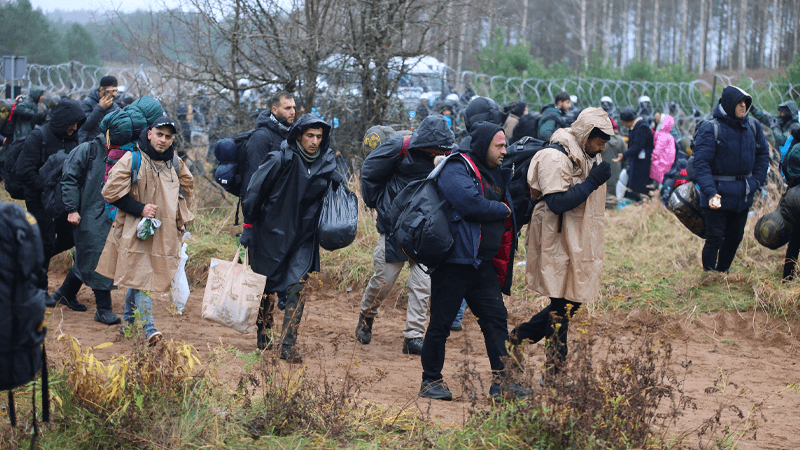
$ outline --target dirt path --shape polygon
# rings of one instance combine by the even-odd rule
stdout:
[[[744,434],[739,444],[743,448],[800,449],[800,372],[796,362],[798,355],[797,324],[770,320],[760,313],[721,313],[677,319],[650,316],[647,312],[608,314],[593,313],[589,321],[619,330],[621,335],[632,341],[638,328],[637,318],[659,322],[659,335],[673,345],[673,365],[683,382],[683,391],[690,399],[673,432],[693,430],[716,413],[720,406],[733,405],[756,424],[756,428]],[[361,293],[358,289],[346,293],[324,288],[308,296],[298,344],[308,366],[306,375],[318,376],[324,371],[329,380],[342,377],[348,368],[361,377],[375,379],[383,372],[381,381],[363,384],[360,395],[366,400],[418,410],[443,423],[463,424],[470,414],[472,407],[457,376],[463,370],[465,362],[475,366],[483,381],[483,398],[477,407],[486,407],[485,397],[488,393],[489,367],[478,325],[471,313],[466,315],[463,332],[452,332],[443,374],[455,397],[453,402],[430,401],[417,399],[421,378],[420,357],[401,354],[402,333],[405,317],[405,306],[397,289],[390,295],[375,322],[371,345],[362,345],[353,339]],[[217,346],[236,349],[245,354],[255,351],[255,336],[247,336],[199,318],[204,286],[194,288],[183,315],[171,315],[167,301],[155,301],[155,324],[167,339],[183,340],[194,345],[204,361]],[[53,339],[62,331],[78,338],[85,347],[111,341],[113,346],[96,352],[99,359],[108,359],[115,354],[129,352],[133,346],[118,333],[118,326],[108,327],[93,321],[94,299],[90,289],[83,287],[78,298],[90,306],[87,312],[79,313],[63,308],[49,309],[49,339]],[[521,299],[507,298],[507,304],[511,312],[510,325],[526,320],[541,306],[536,302],[524,305]],[[244,371],[245,361],[229,351],[229,360],[221,366],[221,378],[236,380]],[[529,364],[542,363],[543,350],[541,344],[528,348]],[[112,292],[114,311],[122,315],[124,290]],[[736,409],[728,407],[721,416],[722,423],[738,420]],[[59,287],[64,275],[54,274],[51,278],[50,293]],[[283,315],[276,315],[277,323]]]

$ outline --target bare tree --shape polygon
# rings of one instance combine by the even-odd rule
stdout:
[[[738,38],[737,42],[738,48],[739,70],[743,72],[746,68],[746,38],[747,26],[746,28],[747,21],[748,5],[747,0],[740,0],[739,18],[737,22],[738,34]]]
[[[707,21],[707,4],[708,0],[700,0],[700,22],[701,26],[700,37],[700,49],[698,67],[698,72],[701,74],[705,73],[706,68],[705,61],[706,57],[707,37],[708,32]]]
[[[782,17],[781,10],[782,3],[778,0],[773,0],[773,12],[771,28],[772,28],[771,40],[770,63],[770,67],[775,68],[779,68],[780,58],[780,46],[781,36],[779,32]]]
[[[651,64],[655,64],[658,58],[658,53],[657,44],[660,37],[660,19],[659,15],[660,9],[660,0],[654,0],[652,20],[652,26],[650,30],[651,34],[649,47],[650,55],[649,60]]]
[[[682,65],[686,65],[686,59],[688,50],[687,43],[687,33],[689,18],[688,0],[682,0],[680,8],[681,25],[680,34],[680,49],[679,47],[680,62]],[[703,8],[702,1],[701,2],[701,8]]]

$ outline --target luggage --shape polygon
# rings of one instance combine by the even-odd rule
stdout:
[[[700,203],[700,193],[693,182],[689,182],[681,185],[675,188],[669,198],[667,206],[684,226],[700,238],[705,238],[705,229],[703,216]]]
[[[218,323],[244,334],[248,334],[256,330],[256,324],[264,288],[266,284],[266,276],[257,274],[249,268],[248,253],[245,252],[244,264],[237,263],[240,250],[239,248],[230,262],[214,258],[211,259],[209,274],[203,299],[202,318]]]

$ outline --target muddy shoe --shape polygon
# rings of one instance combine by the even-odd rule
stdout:
[[[443,380],[423,380],[419,394],[420,397],[448,401],[452,400],[452,394],[446,385]]]
[[[358,341],[365,345],[371,342],[372,333],[371,335],[374,318],[369,318],[363,316],[365,315],[360,314],[356,330],[356,337]]]
[[[301,364],[303,361],[303,357],[292,347],[284,345],[281,350],[280,359],[284,360],[291,364]]]
[[[500,382],[496,382],[492,383],[489,393],[492,401],[502,401],[516,399],[524,399],[532,396],[535,394],[535,390],[525,388],[519,384],[508,381],[504,381]]]
[[[402,352],[405,354],[412,354],[421,355],[422,351],[423,341],[423,337],[419,337],[415,338],[405,338],[403,344]]]
[[[161,332],[156,331],[148,336],[147,339],[148,342],[148,346],[152,347],[153,346],[163,339],[163,336]]]
[[[70,309],[74,311],[82,312],[87,310],[87,305],[78,302],[77,298],[68,298],[61,294],[59,290],[54,293],[53,297],[56,301],[57,304],[61,304],[66,306]]]
[[[107,325],[115,325],[120,323],[121,319],[115,314],[114,314],[112,310],[97,310],[94,319],[97,322]]]

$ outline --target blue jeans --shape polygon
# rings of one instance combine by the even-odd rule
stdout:
[[[145,332],[147,338],[157,331],[153,322],[152,307],[152,299],[141,291],[136,289],[128,289],[125,298],[125,303],[124,320],[125,324],[133,324],[135,317],[135,313],[134,308],[138,309],[142,322],[142,326]]]

